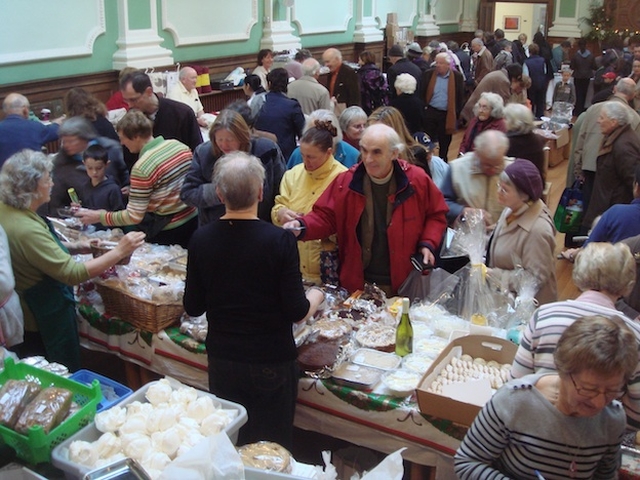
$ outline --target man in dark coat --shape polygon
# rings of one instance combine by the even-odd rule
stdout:
[[[618,102],[605,102],[602,107],[598,120],[601,131],[604,136],[597,158],[597,166],[592,193],[583,222],[584,227],[590,226],[595,218],[614,204],[627,204],[633,200],[633,185],[635,177],[635,169],[640,163],[640,136],[631,128],[628,107]]]
[[[189,147],[192,151],[204,141],[193,109],[189,106],[177,101],[159,97],[154,93],[150,78],[144,72],[136,71],[122,77],[120,84],[120,88],[125,102],[132,108],[137,108],[153,121],[153,137],[161,136],[166,139],[176,139]],[[138,158],[138,154],[131,153],[124,145],[123,150],[125,162],[130,170]]]
[[[338,104],[344,104],[348,107],[353,106],[360,106],[361,100],[358,76],[355,71],[343,63],[342,54],[337,48],[328,48],[323,54],[322,58],[324,63],[330,70],[329,75],[328,88],[331,98]]]

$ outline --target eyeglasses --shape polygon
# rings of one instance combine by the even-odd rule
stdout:
[[[622,397],[626,392],[626,384],[621,390],[613,391],[602,391],[598,389],[594,389],[581,387],[578,386],[573,377],[572,374],[568,374],[578,394],[586,398],[591,399],[598,397],[600,395],[604,395],[607,400],[610,401]]]
[[[480,110],[492,110],[492,107],[489,105],[478,104],[477,107]]]
[[[498,193],[505,194],[509,193],[508,192],[508,191],[503,185],[501,182],[497,182],[497,189]]]

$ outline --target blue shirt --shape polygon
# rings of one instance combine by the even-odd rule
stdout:
[[[47,143],[58,139],[58,131],[59,125],[55,123],[49,125],[45,125],[38,121],[29,120],[17,114],[10,114],[0,124],[0,168],[9,157],[23,149],[28,149],[39,151]]]
[[[436,109],[446,111],[448,104],[448,80],[450,75],[450,71],[444,76],[437,75],[433,95],[429,104],[432,107]]]
[[[640,235],[640,199],[636,198],[629,204],[618,204],[614,205],[605,211],[593,229],[584,245],[590,242],[606,242],[615,243],[633,236]]]
[[[348,168],[357,163],[359,158],[360,152],[352,146],[344,141],[340,141],[337,145],[333,154],[334,158],[343,165]],[[296,148],[291,155],[287,163],[287,169],[291,169],[296,165],[302,163],[302,158],[299,147]]]

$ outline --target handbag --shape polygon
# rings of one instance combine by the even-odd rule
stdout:
[[[558,206],[554,215],[554,224],[558,232],[563,233],[575,233],[579,231],[584,214],[584,206],[583,197],[580,180],[576,180],[571,187],[565,188],[559,201]]]
[[[320,252],[320,275],[322,284],[339,285],[339,255],[337,245],[332,241],[328,239],[321,240],[322,248]]]

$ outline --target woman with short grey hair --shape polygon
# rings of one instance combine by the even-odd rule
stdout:
[[[572,276],[581,293],[575,300],[567,300],[550,303],[539,307],[529,320],[522,334],[522,338],[514,360],[510,374],[511,378],[518,378],[528,374],[556,370],[553,355],[560,335],[577,320],[582,317],[598,315],[609,317],[618,316],[633,331],[637,342],[640,341],[640,325],[615,308],[617,299],[629,293],[634,284],[636,268],[635,260],[628,246],[621,243],[616,244],[595,242],[590,243],[579,252],[576,258]],[[627,413],[627,423],[632,430],[640,429],[640,364],[636,363],[636,370],[628,381],[625,395],[621,399]]]
[[[394,86],[396,90],[396,96],[392,98],[390,105],[401,112],[408,130],[413,136],[417,133],[425,131],[424,122],[424,101],[415,94],[417,83],[416,79],[411,75],[407,73],[401,73],[396,79]]]
[[[531,161],[539,170],[543,180],[546,181],[546,175],[544,157],[544,152],[545,140],[539,135],[534,132],[535,127],[533,114],[531,110],[522,104],[511,103],[506,105],[504,109],[505,121],[507,129],[507,136],[509,140],[509,148],[506,155],[509,157],[514,157],[523,158]]]
[[[490,92],[483,92],[475,105],[473,110],[474,116],[470,121],[462,140],[459,151],[461,155],[474,150],[474,139],[482,132],[488,130],[497,130],[506,133],[507,130],[504,118],[504,101],[500,95]]]
[[[14,349],[19,356],[44,355],[48,360],[65,364],[72,372],[80,368],[80,354],[74,295],[71,287],[98,275],[130,254],[144,242],[145,235],[140,232],[129,233],[110,251],[99,257],[78,263],[70,254],[70,250],[85,249],[88,245],[63,245],[57,237],[50,222],[36,213],[39,207],[48,202],[53,184],[50,174],[51,164],[48,158],[42,153],[29,150],[24,150],[9,158],[4,164],[0,173],[0,223],[7,235],[15,279],[16,290],[20,296],[25,320],[25,342]]]
[[[344,141],[358,150],[360,139],[364,131],[367,119],[367,115],[361,107],[357,106],[351,106],[344,110],[341,114],[339,118],[340,127],[344,136]]]

